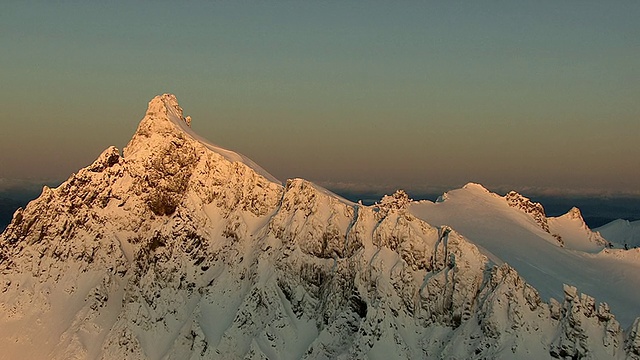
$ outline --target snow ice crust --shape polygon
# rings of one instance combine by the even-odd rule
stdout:
[[[167,94],[154,98],[122,157],[114,146],[104,151],[94,163],[76,173],[57,189],[44,188],[42,195],[16,214],[0,240],[0,357],[15,359],[265,359],[562,358],[640,358],[640,320],[632,320],[636,313],[638,259],[619,249],[601,250],[602,238],[585,227],[577,210],[558,218],[545,218],[542,208],[516,193],[504,199],[474,183],[442,196],[438,203],[412,201],[401,190],[372,206],[351,203],[308,181],[293,178],[284,185],[244,156],[221,148],[195,135],[174,96]],[[624,332],[612,310],[623,322]]]

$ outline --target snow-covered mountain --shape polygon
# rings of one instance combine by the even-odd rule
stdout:
[[[603,237],[612,243],[615,247],[622,248],[626,247],[629,248],[635,248],[640,247],[640,220],[634,221],[630,221],[621,219],[617,219],[596,229]]]
[[[541,205],[532,203],[526,198],[512,192],[503,197],[490,192],[479,184],[467,184],[464,188],[448,192],[435,202],[421,201],[411,205],[410,210],[417,217],[435,226],[446,225],[451,226],[479,247],[485,255],[497,263],[505,262],[516,269],[523,278],[536,289],[545,301],[562,298],[563,283],[573,286],[601,301],[609,304],[617,318],[625,326],[630,325],[639,314],[640,284],[640,265],[638,250],[607,249],[608,242],[598,233],[592,231],[585,225],[578,209],[572,209],[565,215],[553,218],[547,218]]]
[[[292,179],[283,184],[245,157],[210,143],[193,133],[174,96],[166,94],[152,99],[146,114],[122,155],[114,146],[104,151],[94,163],[76,173],[56,189],[44,188],[40,197],[16,212],[0,241],[0,359],[263,359],[550,358],[640,358],[640,326],[638,300],[638,251],[602,250],[604,241],[585,227],[577,212],[550,220],[515,193],[506,199],[473,184],[444,195],[441,202],[413,202],[401,190],[370,207],[349,202],[306,180]]]

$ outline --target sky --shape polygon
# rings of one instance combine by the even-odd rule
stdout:
[[[107,146],[124,147],[134,132],[151,98],[162,93],[175,93],[196,132],[215,143],[248,156],[281,180],[299,176],[328,187],[355,190],[404,188],[410,190],[453,189],[473,180],[491,189],[524,189],[538,193],[640,194],[640,1],[631,1],[233,1],[8,1],[0,5],[0,184],[62,180],[93,161]]]

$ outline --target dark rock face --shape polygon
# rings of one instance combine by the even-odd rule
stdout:
[[[540,203],[536,203],[514,191],[511,191],[505,195],[505,199],[510,206],[521,210],[525,213],[530,215],[543,230],[550,233],[546,215],[543,207]]]

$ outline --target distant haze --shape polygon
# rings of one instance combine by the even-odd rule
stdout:
[[[281,180],[298,176],[324,184],[347,184],[360,190],[395,187],[452,189],[473,180],[492,188],[539,189],[558,192],[639,194],[640,188],[640,1],[441,2],[135,2],[127,5],[96,2],[14,2],[4,3],[0,15],[0,106],[0,179],[63,179],[94,160],[108,145],[125,146],[153,96],[166,92],[175,93],[197,132],[217,144],[244,153]]]

